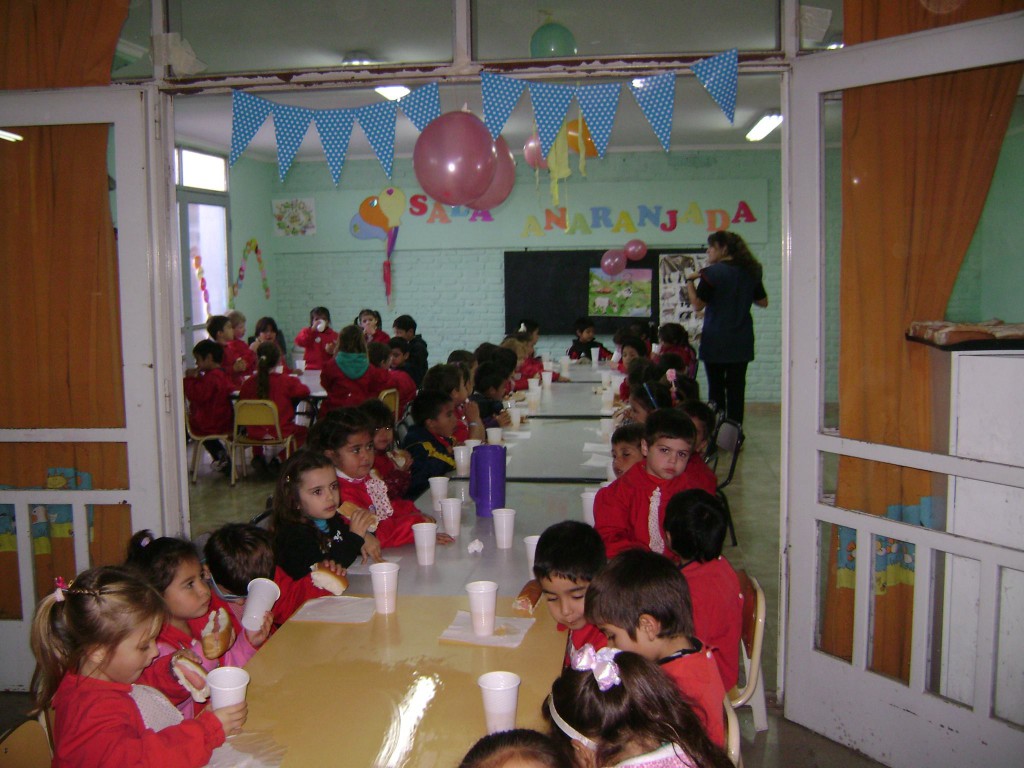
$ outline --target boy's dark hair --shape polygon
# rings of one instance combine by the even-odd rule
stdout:
[[[595,324],[593,320],[589,317],[579,317],[574,323],[574,331],[577,337],[590,328],[594,328]]]
[[[326,307],[318,306],[311,309],[309,316],[311,325],[317,317],[325,319],[329,324],[331,321],[330,311]]]
[[[351,435],[363,432],[370,432],[372,436],[373,428],[365,413],[354,406],[332,410],[324,417],[316,422],[310,431],[308,440],[309,446],[312,450],[321,453],[328,450],[336,450],[344,446]]]
[[[480,364],[488,363],[493,361],[495,350],[499,349],[498,345],[488,342],[483,342],[474,350],[473,354],[476,361]]]
[[[500,768],[512,764],[534,766],[538,768],[572,768],[572,760],[560,742],[537,731],[526,729],[515,729],[496,732],[480,738],[464,757],[458,768]]]
[[[187,540],[175,537],[155,537],[150,530],[143,530],[134,534],[129,542],[125,564],[140,573],[161,595],[173,581],[178,569],[184,562],[200,562],[199,554],[193,544]]]
[[[462,382],[462,373],[456,365],[448,364],[438,364],[431,367],[426,373],[421,383],[421,390],[433,390],[450,394],[453,390],[458,390]]]
[[[519,360],[518,355],[515,350],[505,347],[500,346],[495,349],[491,360],[492,364],[497,365],[504,375],[505,379],[513,374],[518,366]]]
[[[709,562],[721,556],[727,530],[727,525],[724,507],[719,499],[702,489],[692,489],[677,493],[668,501],[664,521],[664,529],[671,537],[672,550],[685,561]]]
[[[637,353],[640,358],[646,358],[648,355],[648,349],[647,345],[642,338],[636,335],[624,335],[618,343],[623,350],[627,347],[633,348]]]
[[[238,523],[229,523],[216,530],[207,541],[204,548],[205,561],[214,582],[232,594],[241,596],[247,594],[249,581],[256,578],[274,578],[275,558],[271,534],[266,530],[255,525]]]
[[[391,350],[390,346],[381,342],[371,342],[367,344],[367,354],[371,366],[378,367],[387,361],[390,357]]]
[[[339,333],[338,351],[348,353],[365,353],[367,350],[365,336],[361,328],[353,325],[343,327]]]
[[[473,353],[468,350],[461,349],[451,351],[447,359],[447,363],[462,363],[471,366],[476,362],[476,358]]]
[[[227,316],[223,315],[211,315],[206,322],[206,330],[211,339],[215,340],[217,335],[224,330],[224,328],[231,324]]]
[[[631,384],[629,388],[630,398],[635,398],[644,405],[646,410],[668,409],[672,407],[671,391],[666,384],[656,381],[647,381],[640,384]]]
[[[682,412],[686,414],[692,419],[697,419],[703,422],[707,433],[707,437],[710,438],[714,430],[716,424],[717,418],[715,411],[707,404],[699,400],[691,399],[686,399],[679,407]]]
[[[661,342],[676,346],[685,346],[689,344],[689,335],[685,328],[680,323],[670,322],[662,325],[658,332],[658,337]]]
[[[403,354],[407,354],[409,351],[409,344],[406,339],[399,337],[391,337],[388,343],[389,349],[398,349]]]
[[[366,417],[374,429],[393,428],[395,424],[395,415],[386,403],[377,398],[369,398],[358,406],[358,410],[364,413]]]
[[[414,334],[418,328],[416,322],[410,315],[407,314],[396,317],[392,324],[392,328],[397,328],[405,332],[412,331]]]
[[[541,534],[536,547],[533,572],[537,579],[559,577],[567,579],[575,583],[590,582],[606,563],[606,555],[604,542],[594,528],[582,522],[570,520],[566,520],[550,526]]]
[[[215,363],[220,364],[223,359],[223,347],[219,344],[211,339],[203,339],[196,344],[193,349],[193,354],[197,359],[201,359],[212,356]]]
[[[449,392],[423,389],[417,394],[411,405],[411,414],[414,422],[420,426],[426,426],[426,421],[436,419],[445,405],[451,403],[452,399]]]
[[[696,437],[696,429],[690,418],[678,409],[670,408],[659,408],[648,415],[645,425],[645,439],[649,447],[660,438],[679,439],[693,443]]]
[[[610,443],[614,446],[620,444],[627,443],[639,447],[642,439],[644,439],[645,425],[637,422],[633,422],[619,427],[613,432]]]
[[[485,394],[490,389],[495,388],[502,390],[504,383],[508,377],[500,366],[493,362],[480,363],[475,373],[474,382],[476,391],[481,394]]]
[[[634,642],[641,615],[648,614],[660,623],[662,629],[657,637],[693,636],[694,632],[690,594],[686,581],[675,565],[664,556],[647,550],[629,549],[614,557],[590,583],[586,593],[585,610],[587,621],[595,625],[610,624],[625,630]]]

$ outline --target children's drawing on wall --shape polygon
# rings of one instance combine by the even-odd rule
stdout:
[[[611,277],[600,268],[590,268],[588,312],[590,316],[634,317],[649,317],[651,312],[651,289],[652,269],[626,269]]]
[[[684,276],[693,272],[697,272],[707,266],[707,255],[702,250],[693,252],[661,254],[659,258],[659,287],[660,311],[659,324],[677,322],[683,325],[690,337],[691,344],[695,345],[699,339],[703,322],[703,315],[696,312],[689,301]]]
[[[315,198],[305,198],[282,199],[272,201],[273,214],[275,221],[274,230],[276,236],[307,236],[316,234]]]

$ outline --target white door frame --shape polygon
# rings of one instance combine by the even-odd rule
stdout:
[[[152,87],[110,87],[33,91],[0,92],[0,126],[35,125],[107,124],[113,126],[118,234],[118,266],[124,390],[125,428],[96,429],[0,429],[0,442],[110,442],[127,444],[129,488],[117,490],[0,490],[2,501],[15,504],[22,621],[0,621],[0,643],[5,649],[0,688],[26,688],[34,663],[26,641],[35,603],[29,504],[72,504],[73,530],[76,571],[90,567],[86,505],[130,503],[133,529],[150,528],[160,535],[180,532],[187,523],[182,416],[178,384],[181,354],[177,331],[181,316],[176,253],[165,213],[168,207],[169,131],[161,138],[160,125],[169,126],[167,100]]]
[[[820,102],[827,93],[854,87],[1020,60],[1024,54],[1024,12],[813,55],[794,62],[789,93],[788,159],[792,237],[786,280],[790,361],[784,416],[789,436],[785,444],[784,507],[787,511],[785,575],[787,592],[785,717],[893,766],[1016,764],[1024,750],[1024,733],[989,716],[993,679],[995,585],[999,567],[1024,569],[1024,552],[853,512],[823,503],[821,496],[821,453],[850,456],[1024,488],[1024,468],[844,439],[823,427],[824,399],[824,149]],[[872,567],[868,556],[858,559],[852,665],[815,650],[818,576],[818,521],[855,528],[858,552],[870,553],[872,535],[890,536],[917,545],[910,683],[906,685],[867,671]],[[974,710],[927,693],[927,644],[930,638],[932,564],[943,552],[980,560],[982,572]]]

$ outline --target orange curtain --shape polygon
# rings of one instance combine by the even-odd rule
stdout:
[[[24,136],[23,142],[0,142],[0,185],[3,192],[0,220],[0,322],[5,332],[5,375],[0,378],[0,429],[125,426],[116,246],[109,201],[107,165],[108,125],[43,127],[4,126]],[[8,90],[108,85],[118,35],[127,17],[128,0],[0,0],[0,88]],[[0,481],[16,487],[46,487],[50,469],[62,468],[91,474],[94,487],[124,487],[128,476],[124,446],[6,444],[1,455],[18,454]],[[37,591],[47,591],[46,577],[57,570],[69,577],[71,542],[50,537],[53,544],[37,545]],[[4,612],[18,593],[16,552],[0,551]],[[115,530],[120,539],[130,513],[125,507],[95,508],[94,514],[105,521],[99,530]],[[116,547],[93,545],[92,549],[105,552]]]
[[[840,304],[841,321],[839,390],[840,430],[843,437],[931,451],[933,410],[927,349],[904,341],[904,332],[911,319],[942,319],[963,258],[973,236],[984,205],[1024,67],[1012,64],[847,90],[843,95],[843,215]],[[843,458],[839,465],[837,505],[880,516],[923,503],[933,494],[929,474],[883,464]],[[969,3],[948,15],[931,14],[918,0],[890,2],[847,1],[844,6],[847,43],[862,42],[1016,10],[1022,3],[992,0]],[[860,567],[874,567],[874,633],[870,668],[890,676],[908,680],[913,587],[912,569],[901,583],[889,583],[876,558],[867,556]],[[852,655],[853,582],[843,578],[843,561],[851,555],[834,532],[822,634],[822,650],[847,659]]]

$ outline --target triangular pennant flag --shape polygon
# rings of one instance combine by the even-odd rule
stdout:
[[[616,115],[621,89],[621,83],[606,83],[602,84],[577,87],[577,98],[588,128],[600,157],[604,157]]]
[[[274,119],[279,173],[279,177],[282,183],[303,140],[313,116],[313,110],[289,105],[272,104]]]
[[[314,117],[321,142],[334,184],[338,185],[347,152],[352,127],[355,115],[353,110],[345,109],[333,109],[314,111]]]
[[[631,80],[629,88],[666,152],[670,151],[671,134],[674,110],[675,76],[672,72],[661,75]]]
[[[393,101],[388,101],[357,108],[356,112],[359,122],[388,178],[392,176],[395,136],[395,122],[397,111],[397,104]]]
[[[734,120],[738,75],[738,50],[734,48],[712,58],[700,60],[691,65],[691,69],[705,89],[712,97],[732,124]]]
[[[494,140],[498,138],[511,113],[517,104],[526,86],[526,82],[518,79],[486,72],[481,72],[481,84],[484,118],[484,122]]]
[[[398,101],[403,111],[420,133],[435,119],[440,116],[441,112],[438,82],[433,82],[414,90]]]
[[[260,98],[238,90],[232,92],[232,132],[229,165],[233,165],[244,151],[271,112],[272,104]]]
[[[570,86],[531,82],[528,84],[540,141],[542,156],[547,157],[565,117],[569,105],[576,90],[575,86]]]

